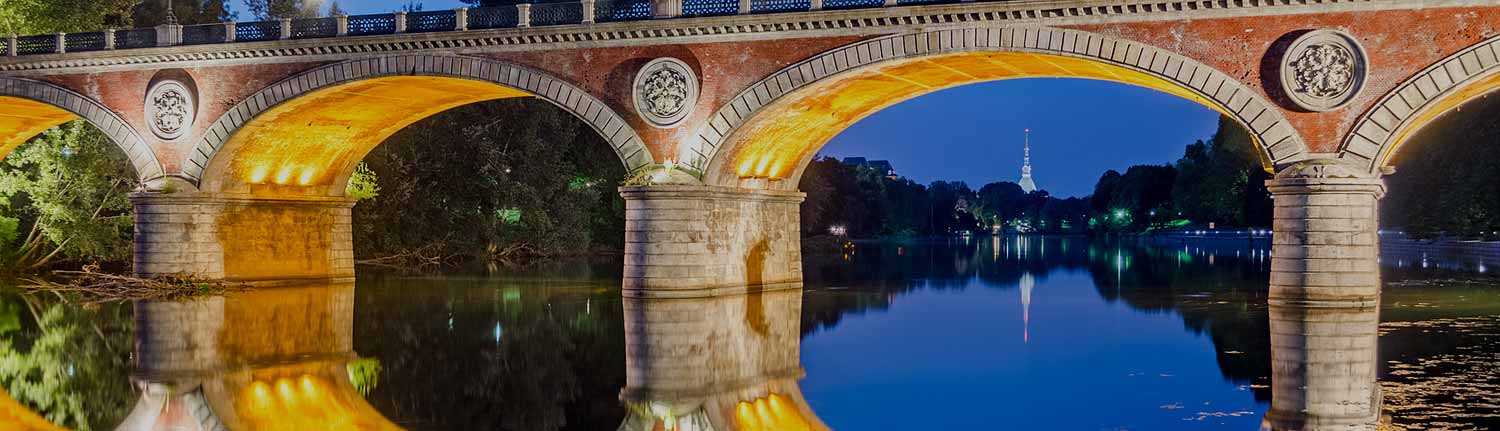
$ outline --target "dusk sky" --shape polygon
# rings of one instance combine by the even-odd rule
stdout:
[[[835,157],[856,156],[890,160],[899,173],[923,184],[937,180],[963,180],[975,189],[992,181],[1015,181],[1019,178],[1023,129],[1032,128],[1034,178],[1039,187],[1059,197],[1088,195],[1100,174],[1109,169],[1123,170],[1134,164],[1161,164],[1174,162],[1187,144],[1213,135],[1218,113],[1181,98],[1152,90],[1108,82],[1071,79],[1025,79],[968,85],[923,96],[886,109],[867,118],[836,137],[821,153]],[[398,10],[408,0],[343,0],[338,3],[351,13],[377,13]],[[465,6],[460,0],[417,0],[427,10],[450,9]],[[239,4],[240,19],[247,19],[244,4]]]

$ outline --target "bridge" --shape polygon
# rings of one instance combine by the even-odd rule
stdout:
[[[1376,206],[1402,146],[1432,119],[1500,86],[1500,6],[1485,0],[1056,0],[938,3],[914,0],[624,0],[188,26],[5,38],[0,61],[0,156],[49,127],[80,118],[98,126],[125,153],[144,187],[132,197],[137,209],[135,271],[144,276],[181,273],[240,281],[348,279],[354,275],[350,207],[343,191],[359,159],[405,125],[453,107],[487,100],[528,97],[545,100],[575,115],[604,137],[633,176],[620,190],[627,203],[626,296],[635,297],[702,296],[758,286],[795,286],[801,281],[797,179],[820,147],[851,123],[903,100],[968,83],[1037,77],[1068,77],[1110,81],[1150,88],[1197,102],[1232,118],[1252,133],[1276,200],[1272,304],[1371,306],[1378,301]]]

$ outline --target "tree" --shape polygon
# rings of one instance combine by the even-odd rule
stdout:
[[[0,165],[0,221],[0,233],[7,225],[16,227],[11,233],[1,233],[0,239],[11,238],[0,250],[0,266],[15,271],[32,271],[64,259],[124,262],[130,257],[133,220],[132,208],[127,195],[135,186],[131,165],[102,132],[80,120],[50,130],[21,146]]]
[[[146,0],[141,2],[133,9],[133,27],[152,27],[166,23],[166,3],[170,1],[178,24],[187,25],[208,24],[222,22],[234,21],[237,17],[231,10],[228,0]]]
[[[337,0],[331,2],[329,8],[327,16],[345,16],[349,15],[348,12],[341,7]]]
[[[1195,222],[1212,223],[1229,226],[1264,226],[1269,224],[1271,215],[1270,197],[1264,186],[1264,181],[1270,177],[1261,166],[1257,148],[1252,137],[1243,127],[1226,117],[1221,117],[1215,135],[1207,142],[1199,141],[1187,147],[1182,158],[1174,164],[1179,173],[1172,189],[1172,197],[1175,207],[1183,212],[1183,216]]]
[[[245,0],[246,9],[258,20],[271,20],[285,18],[309,18],[321,16],[322,0]]]
[[[0,295],[0,322],[8,322],[0,325],[0,390],[55,424],[82,431],[106,429],[119,423],[137,396],[127,379],[132,366],[130,356],[133,322],[129,306],[109,305],[87,308],[48,296]]]
[[[107,28],[127,28],[131,26],[131,10],[139,0],[6,0],[0,2],[0,34],[44,34],[62,32],[76,32],[97,31]]]

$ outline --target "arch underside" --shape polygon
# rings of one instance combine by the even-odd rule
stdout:
[[[184,163],[185,175],[204,191],[265,196],[340,196],[357,163],[370,151],[398,131],[425,118],[456,107],[485,101],[532,96],[551,103],[579,118],[604,137],[629,171],[651,164],[654,160],[637,134],[607,105],[572,85],[537,72],[492,61],[468,57],[414,55],[353,61],[321,67],[284,80],[246,99],[210,127],[211,131]]]
[[[151,147],[124,121],[111,110],[93,100],[69,90],[49,83],[27,79],[0,77],[0,161],[24,143],[50,129],[74,120],[83,119],[104,133],[126,156],[135,172],[137,179],[148,182],[162,177],[163,170]]]
[[[980,82],[1026,78],[1073,78],[1109,81],[1161,91],[1209,107],[1244,125],[1256,141],[1263,166],[1268,169],[1306,157],[1307,147],[1281,114],[1253,90],[1209,67],[1177,55],[1141,44],[1075,30],[1039,28],[982,28],[937,31],[875,39],[840,48],[792,66],[751,88],[721,109],[699,135],[702,143],[685,147],[688,160],[697,155],[706,183],[725,186],[746,185],[745,180],[770,179],[769,188],[794,189],[797,178],[819,149],[840,132],[869,115],[903,101],[940,90]]]
[[[1344,143],[1340,153],[1341,158],[1367,164],[1371,173],[1394,166],[1398,155],[1421,130],[1434,121],[1476,99],[1500,91],[1500,60],[1490,46],[1500,47],[1500,38],[1494,38],[1439,62],[1389,93],[1373,108],[1362,117]]]

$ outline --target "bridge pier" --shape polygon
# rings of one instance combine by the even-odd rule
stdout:
[[[204,278],[251,282],[353,279],[354,270],[351,211],[354,201],[346,198],[260,198],[190,192],[186,193],[138,193],[131,197],[136,209],[134,266],[137,276],[146,277],[181,274]]]
[[[1266,184],[1274,199],[1272,260],[1268,301],[1273,305],[1328,307],[1375,307],[1378,303],[1380,290],[1377,204],[1385,189],[1380,179],[1348,167],[1335,160],[1315,160],[1296,164],[1280,172]]]
[[[802,280],[800,245],[800,206],[804,193],[703,186],[661,185],[621,187],[620,191],[626,202],[626,228],[623,291],[626,297],[700,296],[758,288],[796,287]]]
[[[1379,430],[1382,399],[1377,377],[1378,308],[1323,308],[1273,305],[1269,307],[1272,358],[1272,399],[1261,429],[1270,431]]]

